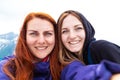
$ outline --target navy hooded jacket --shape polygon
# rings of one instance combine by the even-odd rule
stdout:
[[[90,65],[86,66],[79,61],[74,61],[68,65],[64,68],[61,74],[61,80],[110,80],[112,74],[119,73],[120,73],[120,64],[113,63],[106,60],[103,60],[100,64],[92,65]]]
[[[35,68],[33,72],[33,80],[52,80],[52,77],[50,71],[49,65],[49,61],[47,62],[41,62],[33,64],[35,65]],[[4,65],[7,61],[8,63],[8,60],[12,57],[14,56],[8,56],[10,57],[4,58],[4,59],[0,61],[0,80],[10,80],[10,78],[4,73],[3,68]]]

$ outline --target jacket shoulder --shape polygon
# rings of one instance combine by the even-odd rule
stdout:
[[[112,49],[119,49],[120,51],[120,46],[116,44],[106,40],[97,40],[93,42],[92,42],[90,46],[90,49],[105,49],[103,50],[107,49],[109,50]]]
[[[9,59],[7,58],[0,61],[0,80],[10,80],[8,76],[4,73],[3,69],[4,65],[8,62]]]

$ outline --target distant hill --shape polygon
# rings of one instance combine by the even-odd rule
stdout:
[[[18,35],[12,32],[11,32],[4,34],[0,34],[0,59],[4,58],[2,57],[8,56],[12,54],[13,54],[13,52],[15,48]]]

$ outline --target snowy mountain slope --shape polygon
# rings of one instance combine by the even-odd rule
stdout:
[[[0,36],[0,59],[2,59],[4,57],[12,54],[14,50],[16,43],[18,35],[12,32],[8,32],[10,33],[2,34]]]

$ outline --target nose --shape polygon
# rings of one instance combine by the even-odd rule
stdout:
[[[74,31],[70,31],[69,37],[70,39],[74,39],[76,37],[76,33]]]
[[[39,35],[39,36],[38,40],[37,40],[39,44],[44,44],[45,42],[45,37],[43,35]]]

